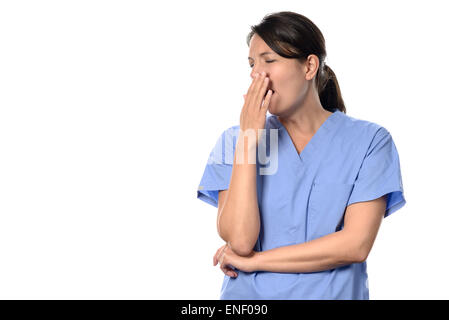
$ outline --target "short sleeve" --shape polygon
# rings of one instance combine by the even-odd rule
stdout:
[[[381,127],[377,131],[372,141],[363,161],[354,184],[354,186],[347,205],[358,202],[373,200],[387,194],[387,203],[384,218],[390,215],[405,205],[406,201],[404,195],[399,157],[397,150],[391,135],[385,128]]]
[[[201,179],[197,192],[197,198],[218,208],[218,191],[228,189],[231,177],[233,164],[234,155],[236,140],[238,136],[238,125],[225,130],[220,136],[210,154]]]

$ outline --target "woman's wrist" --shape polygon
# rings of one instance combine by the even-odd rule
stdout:
[[[257,146],[257,142],[253,139],[248,136],[245,140],[245,135],[240,135],[237,141],[235,151],[235,163],[240,164],[247,165],[256,164]]]

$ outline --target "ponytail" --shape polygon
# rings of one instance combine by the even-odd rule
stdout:
[[[321,72],[317,73],[317,87],[321,104],[327,110],[333,112],[338,110],[346,114],[346,110],[337,79],[332,69],[327,65],[323,62],[322,67]]]

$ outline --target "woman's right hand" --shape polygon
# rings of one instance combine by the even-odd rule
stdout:
[[[244,131],[248,129],[252,129],[259,134],[258,129],[265,129],[266,114],[272,95],[272,90],[269,90],[264,100],[264,96],[269,83],[269,79],[263,71],[262,74],[256,74],[256,76],[253,80],[248,90],[246,95],[244,95],[245,102],[240,115],[240,129]]]

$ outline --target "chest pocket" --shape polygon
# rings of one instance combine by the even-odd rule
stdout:
[[[313,182],[309,199],[308,210],[307,237],[307,241],[312,240],[337,231],[341,230],[344,219],[344,215],[349,198],[353,188],[354,184],[326,182]]]

